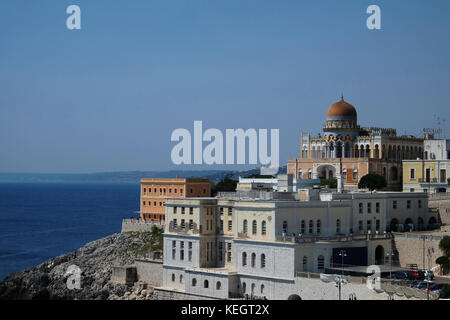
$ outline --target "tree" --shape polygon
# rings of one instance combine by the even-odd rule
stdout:
[[[150,247],[151,251],[155,252],[158,251],[163,251],[163,229],[155,225],[153,225],[151,229],[151,234]]]
[[[446,257],[450,257],[450,236],[444,236],[440,241],[439,243],[439,247],[442,251]]]
[[[271,175],[266,175],[256,174],[252,174],[244,178],[264,178],[268,179],[275,178]]]
[[[370,190],[386,188],[387,183],[384,177],[380,175],[376,174],[367,174],[361,178],[358,184],[358,188],[363,189],[367,188]]]
[[[212,194],[216,194],[218,192],[232,192],[236,191],[237,183],[238,181],[230,178],[230,175],[227,175],[225,178],[220,181],[214,186],[212,190]]]
[[[337,188],[337,179],[335,178],[331,178],[327,179],[321,179],[320,185],[323,186],[327,186],[327,185],[331,188]]]
[[[436,259],[436,264],[440,265],[441,273],[442,274],[447,274],[449,269],[450,269],[450,260],[449,258],[445,256],[442,256]]]

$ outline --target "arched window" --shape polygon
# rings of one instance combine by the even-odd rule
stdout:
[[[209,281],[208,280],[204,280],[204,288],[208,288],[209,286]]]
[[[243,282],[242,285],[242,289],[244,295],[246,292],[246,282]]]
[[[243,233],[246,234],[247,234],[248,228],[248,223],[246,219],[243,221]]]
[[[245,266],[247,265],[247,256],[246,252],[243,252],[242,255],[242,265]]]
[[[197,282],[196,278],[193,278],[192,281],[192,287],[195,287],[197,283]]]
[[[317,220],[316,225],[316,233],[319,234],[321,233],[321,220]]]
[[[255,283],[252,283],[251,288],[251,293],[253,296],[255,289]]]
[[[220,290],[221,288],[221,282],[219,281],[217,281],[216,286],[216,290]]]
[[[255,220],[253,220],[252,225],[252,234],[255,235],[257,234],[257,221]]]
[[[283,232],[286,233],[287,233],[288,226],[287,221],[283,221]]]
[[[171,278],[172,282],[175,282],[175,275],[176,274],[172,273]]]
[[[313,232],[313,220],[310,220],[309,223],[309,233],[312,234]]]
[[[319,271],[323,271],[324,269],[324,257],[321,255],[320,255],[317,260],[317,266]]]
[[[262,295],[264,292],[264,284],[261,284],[260,291]]]
[[[305,222],[303,219],[301,222],[301,226],[300,233],[303,234],[305,233]]]
[[[264,219],[261,224],[261,231],[262,235],[266,235],[266,222]]]
[[[337,234],[341,233],[341,224],[340,219],[337,219],[336,222],[336,232]]]
[[[183,275],[180,275],[179,280],[180,283],[183,283]]]
[[[256,254],[254,253],[252,253],[251,258],[251,266],[254,267],[255,267],[256,261]]]
[[[261,254],[261,268],[265,268],[266,262],[265,254]]]
[[[304,256],[303,259],[302,263],[303,271],[306,272],[307,270],[307,256]]]

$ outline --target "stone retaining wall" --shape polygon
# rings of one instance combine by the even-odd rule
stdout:
[[[160,228],[164,228],[164,224],[156,223],[139,219],[123,219],[122,221],[122,225],[121,232],[150,232],[153,226],[156,226]]]

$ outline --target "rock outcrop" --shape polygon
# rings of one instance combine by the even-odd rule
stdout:
[[[118,299],[152,299],[152,288],[143,288],[139,285],[128,287],[123,284],[114,283],[110,280],[113,265],[128,265],[133,263],[136,258],[148,251],[149,244],[151,237],[150,233],[119,233],[88,243],[77,251],[50,259],[39,265],[20,272],[12,273],[0,283],[0,300],[19,299],[84,299],[95,300]],[[71,274],[66,271],[72,265],[76,266],[81,270],[80,289],[68,289],[67,281]]]

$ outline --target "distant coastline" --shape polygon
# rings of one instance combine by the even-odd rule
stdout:
[[[141,178],[173,178],[178,177],[182,178],[197,177],[208,178],[214,182],[219,181],[229,174],[236,180],[239,176],[245,176],[260,173],[258,168],[243,171],[221,170],[181,170],[159,171],[134,171],[112,172],[104,172],[80,174],[52,173],[0,173],[0,183],[43,183],[47,182],[60,183],[62,182],[67,183],[110,183],[114,182],[121,183],[139,183]],[[286,173],[286,167],[281,167],[279,173]]]

